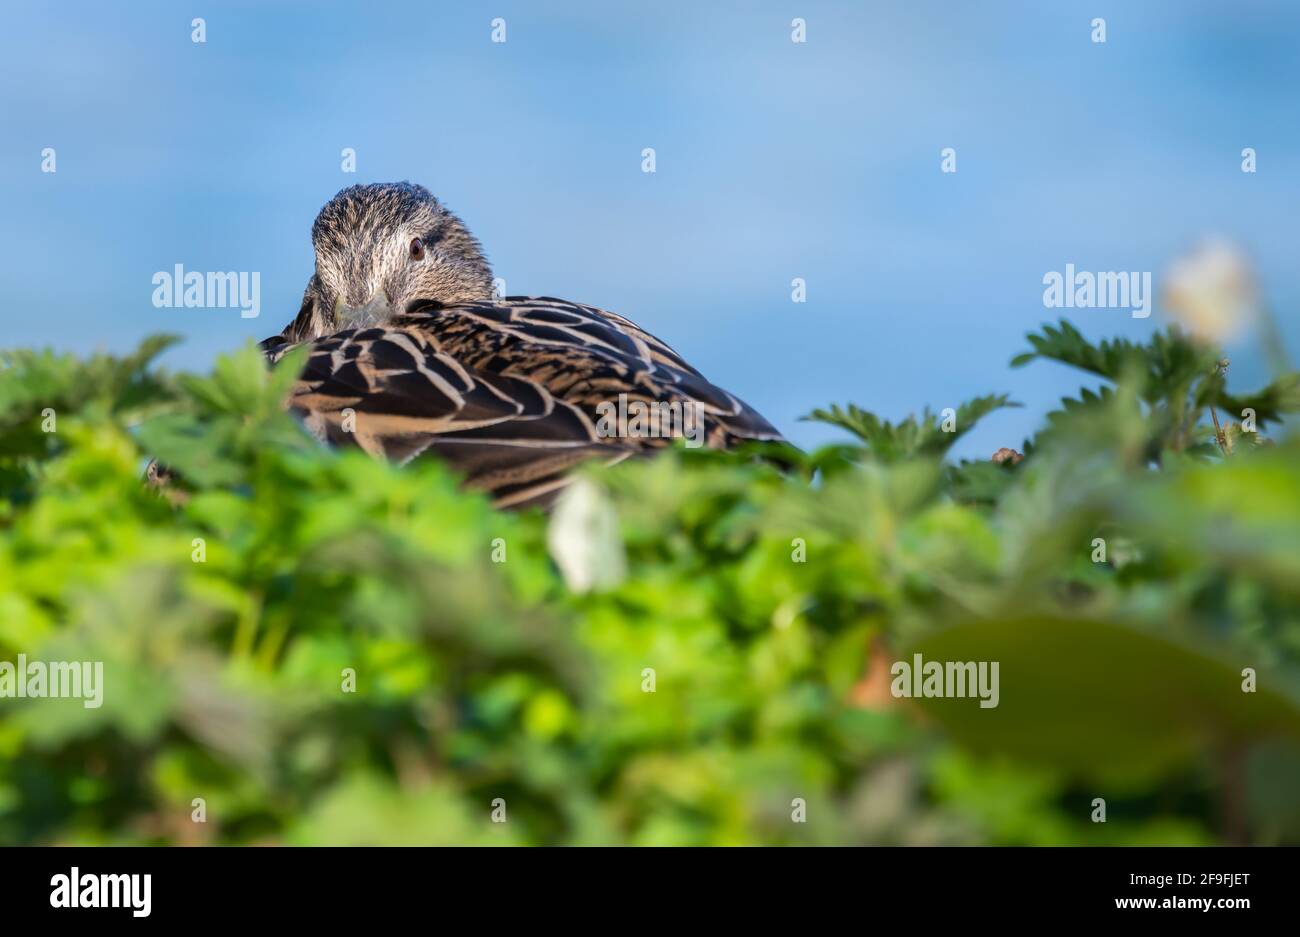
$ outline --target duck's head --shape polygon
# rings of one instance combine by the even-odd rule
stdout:
[[[458,217],[451,213],[424,187],[404,182],[348,186],[323,206],[311,229],[317,265],[297,325],[300,339],[345,329],[381,324],[418,302],[431,300],[446,304],[491,298],[493,276],[479,244]]]

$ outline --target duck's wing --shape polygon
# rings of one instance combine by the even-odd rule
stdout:
[[[629,400],[689,404],[698,410],[709,446],[725,447],[744,440],[782,440],[780,433],[751,406],[710,382],[665,343],[626,318],[601,309],[549,297],[507,297],[503,300],[442,306],[434,303],[414,307],[396,320],[429,335],[440,349],[480,371],[531,381],[594,417],[600,404],[617,403],[621,394]]]
[[[564,483],[564,471],[592,457],[618,462],[636,450],[599,436],[585,410],[554,396],[540,383],[477,369],[444,352],[420,329],[396,325],[340,332],[310,343],[309,357],[289,399],[289,406],[318,438],[333,445],[355,445],[372,454],[402,463],[432,451],[466,475],[468,486],[491,492],[500,507],[545,503]],[[263,343],[264,351],[274,363],[295,344],[277,336]]]

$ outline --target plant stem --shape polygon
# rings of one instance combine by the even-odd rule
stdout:
[[[1226,441],[1225,436],[1220,427],[1215,406],[1212,403],[1209,408],[1211,413],[1216,433],[1216,440],[1222,453],[1227,456]]]

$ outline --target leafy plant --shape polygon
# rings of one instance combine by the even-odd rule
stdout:
[[[1005,395],[987,395],[962,403],[947,420],[926,408],[920,416],[910,415],[896,425],[852,404],[842,407],[833,404],[830,410],[817,409],[803,419],[837,426],[848,431],[858,438],[873,458],[890,463],[924,456],[941,457],[983,417],[999,409],[1020,406]],[[952,428],[945,428],[949,421]]]
[[[13,698],[0,665],[0,843],[1108,843],[1300,842],[1300,817],[1285,805],[1300,776],[1300,440],[1285,434],[1261,446],[1237,419],[1248,405],[1271,432],[1297,407],[1295,374],[1253,394],[1229,394],[1217,353],[1171,331],[1146,342],[1088,342],[1064,322],[1031,336],[1028,355],[1076,366],[1106,382],[1063,403],[1018,462],[945,462],[953,440],[1008,399],[996,395],[892,424],[852,405],[812,413],[854,437],[809,453],[767,446],[774,458],[681,449],[611,469],[591,468],[556,515],[496,513],[434,460],[398,467],[318,446],[279,408],[294,363],[268,373],[254,348],[219,359],[211,376],[166,375],[153,364],[161,339],[122,359],[9,352],[0,371],[0,661],[102,661],[102,706],[74,699]],[[921,659],[999,663],[1000,701],[899,696],[894,668]],[[150,456],[178,470],[167,498],[140,483]],[[1205,420],[1211,405],[1227,414],[1236,445],[1220,447]],[[1094,798],[1107,801],[1108,821],[1094,822]]]
[[[1181,452],[1190,448],[1199,454],[1208,454],[1218,434],[1216,408],[1240,417],[1252,412],[1256,429],[1263,430],[1280,421],[1284,414],[1300,410],[1300,374],[1287,373],[1256,393],[1237,397],[1227,393],[1225,375],[1228,363],[1212,346],[1197,340],[1175,327],[1156,333],[1146,345],[1125,339],[1104,340],[1093,345],[1066,320],[1027,337],[1032,350],[1013,357],[1011,365],[1018,368],[1038,359],[1058,361],[1124,386],[1146,407],[1151,435],[1144,449],[1154,459],[1166,451]],[[1062,415],[1116,403],[1112,388],[1103,386],[1098,393],[1085,389],[1077,399],[1064,399]],[[1208,409],[1216,428],[1211,433],[1204,421]]]

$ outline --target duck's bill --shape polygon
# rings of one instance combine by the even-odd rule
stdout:
[[[350,306],[340,298],[335,305],[335,319],[338,330],[357,329],[386,325],[392,318],[394,313],[385,294],[381,291],[372,296],[363,306]]]

